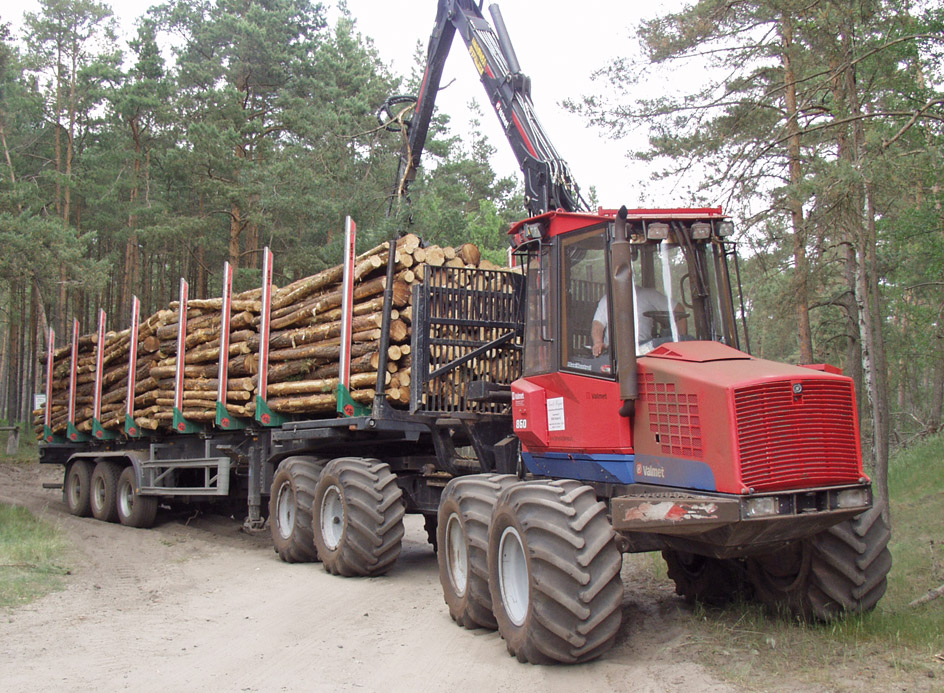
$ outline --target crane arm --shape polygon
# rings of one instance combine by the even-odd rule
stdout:
[[[530,78],[522,73],[498,6],[493,4],[489,8],[495,29],[481,13],[482,2],[476,3],[471,0],[439,0],[436,21],[428,46],[426,67],[416,100],[415,112],[407,125],[407,134],[401,154],[395,194],[396,198],[405,197],[409,185],[415,178],[426,141],[446,58],[457,31],[466,45],[489,99],[501,123],[524,176],[525,204],[532,217],[557,208],[577,212],[587,208],[566,162],[560,157],[537,118],[531,98]]]

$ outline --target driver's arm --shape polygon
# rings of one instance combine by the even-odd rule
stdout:
[[[605,328],[602,322],[595,320],[592,322],[591,329],[592,353],[595,358],[602,353],[604,347],[604,343],[603,341]]]
[[[679,335],[688,334],[687,317],[678,317],[681,316],[685,316],[686,311],[680,302],[675,307],[674,311],[676,318]]]

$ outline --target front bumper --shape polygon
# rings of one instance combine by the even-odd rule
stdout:
[[[637,494],[629,494],[612,498],[610,506],[613,528],[623,535],[657,535],[668,545],[712,547],[715,554],[737,553],[811,536],[869,509],[872,504],[871,486],[867,484],[739,496],[666,490],[660,491],[646,489]]]

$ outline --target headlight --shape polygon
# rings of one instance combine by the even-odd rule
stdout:
[[[691,229],[691,235],[693,239],[706,239],[710,237],[710,232],[711,228],[710,224],[703,222],[697,222],[692,224]]]
[[[733,222],[729,221],[722,221],[717,224],[718,236],[724,237],[733,235],[734,231],[734,226]]]
[[[838,494],[836,500],[838,508],[847,508],[867,506],[869,501],[869,494],[867,489],[863,488],[841,490]]]
[[[646,225],[646,234],[648,239],[653,240],[663,240],[668,238],[669,225],[665,223],[658,222],[656,223],[651,223]]]
[[[778,513],[778,503],[776,497],[769,496],[767,497],[751,498],[746,501],[746,506],[745,513],[747,518],[754,518],[775,515]]]

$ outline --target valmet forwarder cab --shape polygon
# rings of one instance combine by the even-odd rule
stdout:
[[[601,495],[611,498],[613,525],[619,530],[645,532],[627,535],[630,545],[652,549],[652,542],[722,558],[758,552],[790,539],[808,536],[867,509],[871,502],[869,481],[862,469],[853,381],[829,366],[792,366],[754,358],[742,351],[734,306],[736,278],[731,222],[719,209],[623,210],[618,213],[601,210],[599,215],[553,212],[522,222],[512,229],[513,246],[527,268],[526,336],[523,375],[512,387],[514,429],[522,441],[522,464],[534,475],[577,479],[594,485]],[[672,500],[669,490],[710,493],[711,503]]]

